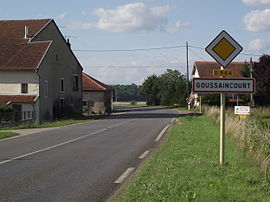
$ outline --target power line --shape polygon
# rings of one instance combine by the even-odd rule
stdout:
[[[185,45],[176,45],[174,46],[166,46],[160,47],[144,48],[127,49],[114,49],[94,50],[90,50],[84,49],[72,50],[75,52],[95,52],[99,53],[104,52],[126,52],[143,51],[159,50],[166,49],[174,49],[186,47]]]
[[[166,65],[152,66],[153,65],[145,66],[146,65],[142,66],[138,65],[134,66],[118,65],[120,66],[115,65],[111,66],[101,65],[96,66],[92,65],[94,66],[82,66],[85,68],[113,68],[111,69],[116,68],[114,69],[119,68],[127,68],[136,69],[134,68],[150,69],[154,68],[155,70],[155,68],[160,69],[166,69],[164,68],[169,69],[167,68],[172,69],[182,67],[181,65],[174,65],[168,66]]]
[[[262,55],[250,53],[240,53],[239,55],[253,56],[259,57]],[[189,47],[197,49],[203,50],[206,48],[195,46],[189,46]]]
[[[196,53],[195,54],[195,50],[194,52],[192,48],[188,49],[196,56],[201,59],[201,60],[206,61],[205,59]]]
[[[74,52],[83,52],[98,53],[115,52],[127,52],[144,51],[152,51],[156,50],[173,49],[184,48],[187,46],[185,45],[176,45],[174,46],[167,46],[157,47],[143,48],[125,49],[106,49],[100,50],[82,49],[73,49]],[[203,50],[205,50],[205,48],[197,46],[189,45],[188,44],[188,48],[190,48],[191,52],[197,56],[202,59],[202,57],[201,57],[193,51],[192,50],[191,48]],[[241,53],[238,55],[252,56],[256,57],[260,57],[262,55],[250,53]]]

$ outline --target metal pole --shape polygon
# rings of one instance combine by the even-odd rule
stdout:
[[[202,113],[202,96],[199,96],[200,103],[200,107],[199,110],[200,108],[200,113]]]
[[[187,82],[186,86],[187,90],[186,88],[187,92],[187,99],[189,99],[189,68],[188,59],[189,61],[188,56],[189,58],[188,53],[188,42],[186,42],[186,59],[187,71],[187,75],[186,79],[187,77]]]
[[[225,153],[225,93],[221,93],[220,96],[220,164],[223,165],[225,161],[224,155]],[[221,70],[225,69],[222,66],[221,65]]]

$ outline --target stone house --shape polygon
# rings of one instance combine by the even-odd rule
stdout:
[[[85,114],[90,115],[88,114],[95,113],[108,113],[112,112],[113,108],[113,103],[112,105],[113,99],[113,88],[110,86],[106,85],[90,76],[84,73],[83,74],[83,107]]]
[[[1,51],[0,58],[0,105],[7,104],[11,106],[16,113],[33,112],[36,123],[41,123],[52,120],[59,117],[65,112],[72,112],[81,113],[82,107],[82,67],[72,51],[70,47],[69,41],[66,41],[53,19],[40,19],[38,20],[4,20],[0,21],[0,47]],[[30,113],[26,113],[26,117],[31,118]],[[24,119],[24,115],[18,118]]]

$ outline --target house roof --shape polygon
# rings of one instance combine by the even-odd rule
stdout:
[[[36,95],[0,95],[0,105],[3,105],[11,103],[34,103],[36,100],[38,96]]]
[[[218,69],[220,69],[220,64],[219,64],[216,62],[200,61],[196,61],[194,64],[192,72],[192,75],[195,75],[196,68],[200,77],[214,77],[213,74],[213,70]],[[232,70],[233,72],[233,76],[231,77],[243,77],[241,72],[243,69],[244,65],[248,65],[251,63],[245,62],[231,62],[226,68],[226,70]]]
[[[0,21],[0,48],[1,52],[0,57],[0,69],[4,70],[15,69],[20,69],[24,70],[31,69],[37,69],[41,60],[48,49],[51,43],[50,41],[34,42],[29,41],[29,39],[24,39],[25,33],[25,26],[29,27],[28,28],[28,38],[32,38],[36,36],[45,26],[53,20],[50,19],[42,19],[38,20],[4,20]]]
[[[83,73],[82,76],[83,86],[83,90],[87,90],[85,91],[92,90],[102,90],[104,91],[109,90],[113,90],[111,86],[106,85],[90,76],[85,73]]]

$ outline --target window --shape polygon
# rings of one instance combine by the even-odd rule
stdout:
[[[48,81],[46,80],[44,80],[44,97],[48,97]]]
[[[60,109],[63,110],[64,108],[64,98],[60,98]]]
[[[74,91],[78,91],[79,87],[78,82],[78,75],[73,75],[73,89]]]
[[[22,83],[21,86],[21,93],[28,93],[28,83]]]
[[[64,78],[60,78],[60,92],[64,92]]]
[[[26,112],[28,113],[28,119],[31,119],[31,111]]]

